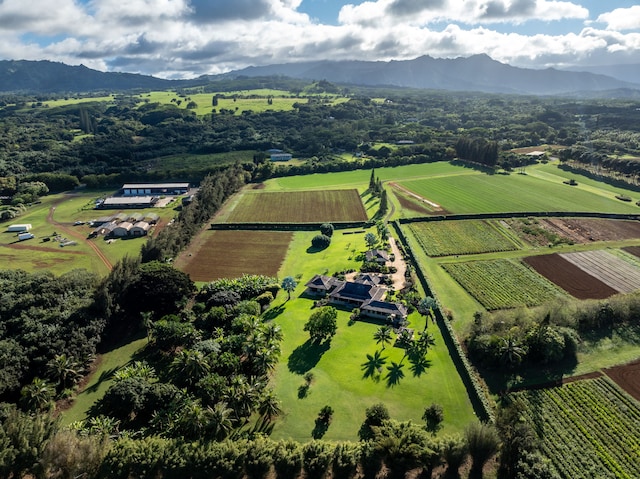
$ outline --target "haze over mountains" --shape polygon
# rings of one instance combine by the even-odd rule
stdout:
[[[633,73],[640,71],[640,65],[613,66],[598,73],[566,71],[552,69],[538,70],[518,68],[498,62],[485,55],[476,55],[467,58],[437,59],[427,56],[405,61],[376,62],[354,61],[321,61],[252,67],[219,75],[208,76],[187,80],[167,80],[144,75],[125,73],[101,72],[81,66],[72,66],[46,61],[0,61],[0,92],[33,92],[37,93],[68,92],[87,92],[101,90],[161,89],[193,86],[224,78],[280,76],[311,80],[325,80],[340,84],[368,86],[386,86],[478,92],[541,95],[640,96],[640,76]],[[608,71],[620,78],[602,74]],[[638,82],[625,81],[625,79],[638,78]]]

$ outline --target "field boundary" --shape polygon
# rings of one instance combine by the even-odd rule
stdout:
[[[260,230],[283,231],[310,231],[319,230],[322,223],[284,223],[276,222],[272,223],[266,222],[242,223],[235,222],[233,223],[211,223],[210,230]],[[363,228],[370,226],[370,222],[361,221],[357,222],[330,222],[334,227],[334,229],[340,229]]]
[[[622,220],[631,220],[640,221],[640,214],[610,213],[584,212],[559,212],[539,211],[537,212],[515,212],[493,213],[459,214],[426,216],[410,218],[402,218],[398,220],[400,224],[407,224],[419,222],[462,220],[499,219],[517,218],[538,217],[564,217],[587,218],[613,219]]]
[[[434,298],[437,304],[434,310],[436,321],[440,329],[450,355],[466,389],[474,410],[481,420],[490,422],[494,422],[494,414],[488,398],[481,386],[472,367],[467,358],[459,341],[450,323],[446,318],[441,305],[429,281],[421,269],[401,228],[397,220],[392,223],[405,252],[413,264],[417,276],[426,294]]]

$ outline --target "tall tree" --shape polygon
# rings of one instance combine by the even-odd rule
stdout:
[[[330,340],[335,334],[337,330],[337,311],[334,307],[328,306],[324,306],[313,312],[304,327],[304,331],[308,331],[310,335],[310,339],[314,342],[320,343],[324,340],[328,339]]]
[[[383,326],[376,330],[373,336],[376,341],[376,344],[382,344],[382,348],[384,351],[385,345],[392,343],[392,329],[388,326]]]
[[[288,294],[288,300],[290,300],[291,294],[295,289],[297,287],[297,283],[295,279],[291,276],[288,276],[283,279],[281,286]]]

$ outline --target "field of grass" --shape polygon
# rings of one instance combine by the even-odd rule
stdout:
[[[354,221],[367,221],[367,215],[357,190],[344,190],[303,191],[291,192],[262,192],[248,191],[241,198],[239,202],[230,213],[228,221],[234,223],[250,223],[254,222],[275,223],[283,222],[292,223],[300,223]]]
[[[198,245],[189,249],[189,256],[182,255],[176,263],[176,267],[189,274],[193,281],[209,282],[221,278],[233,278],[240,277],[244,274],[259,274],[269,276],[276,276],[286,254],[293,234],[289,232],[257,231],[208,231],[203,232],[197,241]]]
[[[444,407],[444,433],[460,432],[475,417],[463,384],[457,373],[438,329],[430,325],[430,331],[436,337],[436,346],[426,354],[430,364],[424,373],[414,377],[407,359],[402,361],[403,351],[388,345],[381,355],[387,359],[379,380],[364,378],[362,366],[367,360],[366,355],[382,349],[374,342],[373,333],[380,325],[360,321],[350,325],[348,311],[338,311],[338,331],[329,348],[311,346],[303,326],[312,311],[313,300],[303,297],[304,283],[317,273],[331,274],[335,271],[358,267],[354,256],[365,249],[364,233],[346,235],[337,230],[328,249],[313,253],[306,251],[314,232],[296,232],[289,253],[280,271],[279,277],[290,275],[297,278],[298,285],[289,302],[282,293],[274,304],[275,320],[282,328],[284,336],[282,357],[272,380],[276,394],[281,399],[285,414],[276,422],[273,438],[291,438],[302,441],[310,441],[315,418],[322,407],[328,404],[335,410],[333,420],[324,437],[330,440],[357,440],[357,432],[364,418],[365,409],[378,402],[384,402],[393,418],[419,423],[424,409],[434,401]],[[393,361],[400,364],[404,376],[395,386],[389,384],[386,367]],[[313,372],[314,378],[306,397],[299,398],[299,389],[304,383],[303,375],[305,371]],[[410,316],[411,326],[418,332],[424,328],[424,318],[415,313]]]
[[[640,477],[640,405],[607,378],[598,378],[570,383],[560,387],[516,393],[512,396],[526,405],[524,417],[541,439],[543,454],[550,459],[562,478],[571,479],[602,477],[628,478]]]
[[[151,160],[148,172],[167,172],[190,169],[191,170],[201,170],[216,167],[223,165],[230,165],[239,162],[243,162],[252,161],[255,151],[246,151],[234,151],[225,153],[207,154],[197,155],[199,154],[179,154],[157,158],[158,159]]]
[[[408,225],[422,247],[428,255],[433,257],[453,255],[460,255],[517,250],[519,246],[499,224],[489,221],[462,220],[452,221],[412,223]]]
[[[129,340],[109,351],[99,355],[99,363],[90,380],[82,390],[76,397],[71,407],[62,413],[62,424],[65,425],[85,419],[88,412],[95,402],[102,397],[112,383],[112,376],[118,369],[125,366],[147,345],[147,338],[135,339],[129,338]]]
[[[505,259],[483,261],[473,261],[458,263],[448,263],[441,265],[464,289],[487,309],[492,310],[510,308],[520,306],[537,306],[561,294],[560,290],[555,287],[545,279],[521,263],[516,261]]]
[[[443,177],[401,181],[401,185],[411,191],[440,205],[451,213],[481,213],[539,211],[577,211],[631,213],[640,213],[640,208],[633,203],[629,204],[615,199],[614,194],[605,194],[599,190],[595,192],[585,188],[568,186],[559,181],[551,181],[531,174],[491,175],[479,174],[450,177]]]

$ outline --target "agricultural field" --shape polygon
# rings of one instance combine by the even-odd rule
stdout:
[[[176,262],[176,267],[189,274],[193,281],[208,282],[221,278],[233,278],[240,277],[244,274],[259,274],[269,276],[277,276],[278,271],[286,255],[293,234],[289,232],[257,231],[234,231],[206,231],[201,234],[196,244],[189,248],[189,253],[182,255]]]
[[[561,292],[545,279],[523,264],[514,260],[504,259],[475,261],[456,263],[446,263],[441,266],[472,296],[488,310],[505,309],[520,306],[537,306],[561,294]]]
[[[486,253],[490,252],[511,251],[519,249],[518,245],[498,223],[484,220],[456,220],[454,221],[440,221],[412,223],[408,225],[412,231],[420,245],[430,257]]]
[[[640,269],[628,262],[606,251],[600,250],[589,251],[561,254],[560,256],[587,273],[595,277],[612,288],[619,292],[628,293],[640,288]]]
[[[489,175],[475,172],[472,174],[400,181],[400,185],[414,193],[435,203],[452,213],[480,213],[542,211],[578,211],[633,213],[640,213],[638,206],[617,200],[615,195],[578,187],[570,187],[563,184],[560,178],[555,181],[527,174]]]
[[[522,260],[529,265],[540,274],[564,290],[577,299],[605,299],[619,292],[581,269],[558,254],[549,254],[551,255],[530,256]]]
[[[287,192],[246,192],[230,213],[227,221],[233,223],[297,223],[350,222],[367,221],[367,215],[358,191],[354,189],[344,190],[307,191]]]
[[[549,458],[563,479],[620,478],[640,478],[640,405],[607,378],[599,377],[569,383],[559,387],[514,393],[510,398],[524,402],[526,406],[524,417],[541,439],[543,454]]]

